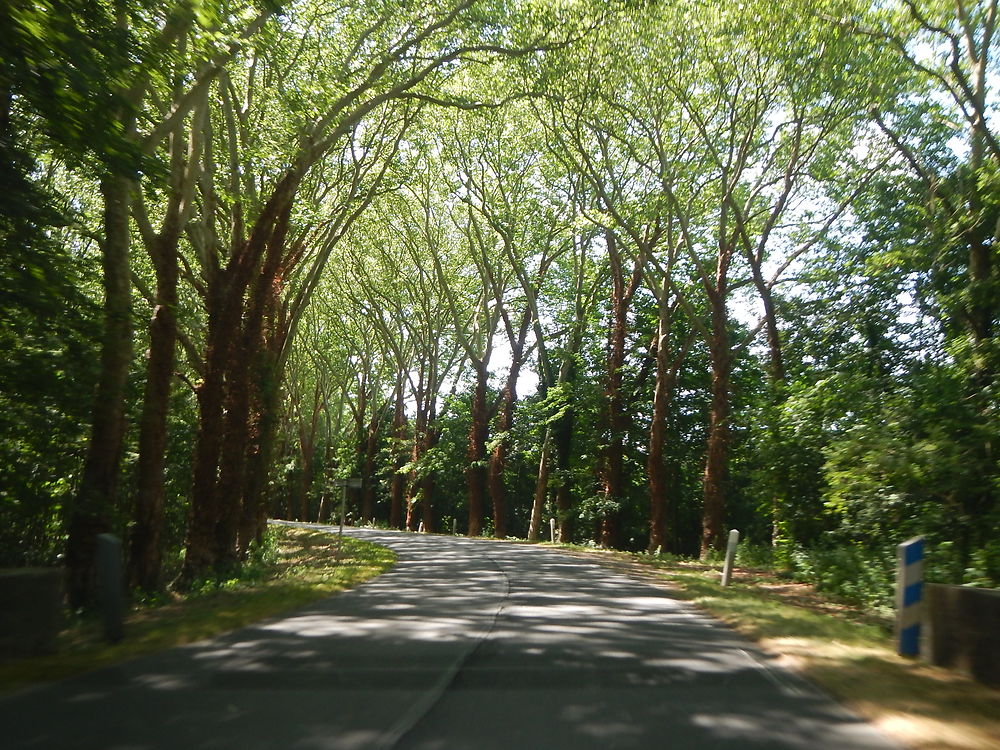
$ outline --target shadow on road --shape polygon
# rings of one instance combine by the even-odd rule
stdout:
[[[888,748],[892,746],[864,724],[789,674],[767,667],[764,658],[736,634],[654,588],[583,561],[542,548],[424,535],[352,530],[356,534],[391,547],[400,555],[396,568],[352,591],[332,597],[284,617],[0,702],[7,748],[320,748],[331,750],[398,747],[424,750],[566,748]]]

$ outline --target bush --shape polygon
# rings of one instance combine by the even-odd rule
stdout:
[[[772,547],[768,545],[741,544],[737,548],[735,560],[735,565],[742,568],[761,569],[770,569],[774,567],[774,552]]]
[[[837,595],[852,602],[874,608],[889,608],[893,606],[895,561],[892,552],[868,550],[858,545],[845,545],[832,547],[800,548],[792,552],[793,573],[797,579],[814,584],[817,590]]]

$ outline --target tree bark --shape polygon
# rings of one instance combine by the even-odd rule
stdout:
[[[711,384],[711,401],[706,463],[703,478],[703,504],[701,554],[704,558],[711,550],[721,551],[725,545],[725,524],[726,507],[724,487],[730,442],[730,379],[732,354],[730,348],[725,300],[725,294],[716,292],[711,295],[712,339],[710,343],[710,354],[712,371]]]
[[[255,361],[247,361],[258,351],[263,316],[284,243],[291,203],[300,177],[292,170],[281,179],[255,223],[249,238],[232,251],[228,265],[209,274],[207,299],[208,323],[204,378],[198,390],[199,425],[195,448],[194,481],[184,567],[178,583],[186,585],[215,568],[235,561],[249,438],[250,369]],[[256,282],[248,301],[246,294],[256,276]]]
[[[667,303],[669,291],[669,280],[664,278],[658,305],[658,323],[656,349],[656,381],[654,390],[653,409],[647,466],[650,495],[650,533],[647,551],[652,554],[660,550],[673,551],[667,543],[667,522],[671,508],[670,490],[664,453],[670,410],[673,400],[676,370],[671,368],[670,355],[671,310]]]
[[[271,466],[279,419],[280,399],[280,382],[275,361],[275,352],[271,349],[265,368],[266,375],[263,379],[258,394],[259,402],[255,411],[255,423],[252,432],[255,438],[249,448],[247,460],[246,486],[243,492],[243,502],[239,532],[238,545],[241,559],[245,559],[253,542],[260,542],[266,529],[268,512],[266,492],[268,473]]]
[[[607,237],[608,256],[611,264],[612,292],[605,387],[605,417],[608,427],[608,443],[603,455],[601,477],[603,493],[607,507],[601,520],[599,532],[601,545],[610,548],[617,548],[620,542],[621,506],[624,495],[624,441],[631,423],[631,417],[626,411],[622,391],[626,339],[628,324],[627,318],[630,304],[639,283],[642,259],[637,259],[631,278],[626,281],[623,261],[615,236],[609,231]]]
[[[129,205],[133,182],[126,177],[107,175],[101,179],[101,192],[104,203],[104,221],[105,235],[101,246],[105,297],[104,306],[104,333],[102,342],[100,374],[95,397],[90,437],[80,485],[69,519],[66,554],[68,599],[71,607],[76,608],[93,605],[95,597],[94,564],[96,535],[111,530],[111,519],[116,500],[117,484],[125,430],[125,394],[132,350]]]
[[[508,507],[504,479],[509,441],[508,434],[512,427],[516,401],[516,374],[513,384],[509,378],[501,397],[501,405],[497,425],[497,434],[494,446],[490,453],[488,469],[488,488],[494,517],[494,537],[501,539],[506,538],[508,531]]]
[[[495,443],[490,455],[488,471],[488,488],[493,508],[494,526],[494,536],[501,539],[506,538],[508,531],[508,506],[504,478],[504,474],[517,401],[517,384],[524,357],[524,351],[532,317],[530,309],[526,309],[517,332],[517,339],[512,342],[511,365],[501,398]]]
[[[423,373],[417,391],[417,406],[414,424],[413,442],[411,456],[411,462],[415,465],[432,446],[432,438],[430,432],[430,405],[427,400],[435,397],[428,390],[427,394],[423,390]],[[409,493],[406,500],[406,506],[405,529],[417,532],[423,511],[421,506],[426,504],[425,492],[433,492],[433,480],[429,483],[424,482],[425,478],[419,477],[416,468],[410,474]]]
[[[129,579],[131,585],[151,592],[161,587],[162,545],[161,540],[164,520],[167,425],[171,387],[173,381],[177,332],[176,312],[178,272],[177,251],[180,229],[179,213],[173,211],[169,224],[156,240],[154,264],[156,272],[156,304],[150,326],[150,345],[147,361],[146,386],[140,425],[136,502],[133,528],[130,540]]]
[[[406,417],[403,391],[405,374],[399,373],[396,386],[393,425],[393,436],[396,441],[392,452],[393,456],[392,473],[390,493],[390,507],[389,524],[391,528],[398,529],[404,528],[404,520],[403,509],[405,501],[405,495],[406,477],[399,471],[405,464],[405,454],[399,449],[406,436]]]
[[[569,479],[573,426],[575,419],[575,414],[572,407],[568,407],[566,411],[553,425],[554,445],[558,475],[555,493],[559,539],[559,543],[571,543],[574,528],[572,487]]]
[[[487,494],[487,470],[486,465],[487,455],[486,444],[489,426],[489,419],[487,401],[488,375],[486,363],[479,361],[475,363],[476,381],[471,407],[472,423],[470,429],[467,454],[469,462],[467,476],[469,515],[467,536],[472,537],[482,536],[484,507]]]
[[[376,498],[375,463],[378,445],[379,409],[373,409],[372,417],[368,425],[365,444],[364,458],[361,471],[362,487],[361,518],[362,522],[369,523],[374,521]]]
[[[551,426],[547,426],[545,430],[537,474],[528,534],[528,541],[535,542],[539,541],[542,516],[548,489],[550,453],[550,449],[552,441],[552,431]]]

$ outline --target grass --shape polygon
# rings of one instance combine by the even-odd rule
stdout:
[[[958,674],[899,657],[893,651],[888,619],[818,593],[805,584],[787,582],[763,571],[737,570],[731,586],[722,589],[717,568],[697,563],[560,545],[565,551],[594,559],[614,569],[642,577],[693,603],[758,642],[782,664],[796,670],[913,750],[1000,750],[1000,691],[982,686]],[[0,692],[66,677],[168,647],[199,640],[302,606],[313,600],[359,584],[393,566],[396,557],[386,549],[351,538],[345,538],[342,560],[335,561],[336,537],[311,529],[274,526],[274,548],[250,581],[231,581],[155,606],[135,607],[126,620],[126,639],[115,647],[102,642],[96,622],[78,621],[62,633],[56,654],[0,664]]]
[[[571,554],[585,555],[617,570],[638,575],[693,603],[757,642],[781,664],[793,669],[862,715],[903,744],[915,750],[1000,750],[1000,691],[981,685],[959,674],[895,655],[889,620],[842,601],[817,594],[809,585],[784,581],[764,571],[737,570],[729,588],[719,586],[719,568],[696,563],[661,560],[652,556],[570,547]]]
[[[0,662],[0,694],[35,684],[49,682],[125,661],[147,653],[204,639],[300,607],[312,601],[355,586],[385,571],[395,563],[395,553],[371,543],[345,536],[340,559],[336,558],[337,538],[329,533],[303,528],[271,526],[271,547],[262,561],[254,566],[249,580],[238,579],[201,587],[187,596],[174,595],[156,605],[132,607],[125,620],[125,638],[120,644],[110,645],[103,641],[99,623],[92,619],[82,619],[71,623],[59,636],[55,654]]]

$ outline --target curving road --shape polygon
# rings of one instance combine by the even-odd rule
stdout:
[[[739,636],[656,588],[550,549],[496,542],[382,531],[350,530],[351,534],[391,547],[400,557],[396,567],[376,580],[278,619],[0,701],[0,737],[4,748],[88,748],[142,750],[149,748],[253,748],[347,750],[427,750],[671,748],[797,748],[812,750],[888,750],[897,746],[793,675],[767,664],[767,658]]]

